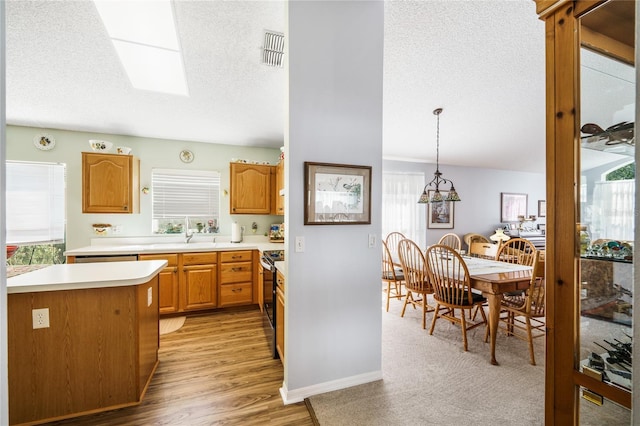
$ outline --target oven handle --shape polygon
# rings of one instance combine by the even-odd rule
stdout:
[[[268,271],[272,271],[275,269],[275,265],[272,265],[264,260],[264,258],[260,258],[260,262],[263,267],[264,268],[270,270]]]

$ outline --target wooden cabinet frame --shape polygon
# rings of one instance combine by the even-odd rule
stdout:
[[[576,370],[577,361],[574,351],[579,321],[577,290],[580,278],[579,249],[576,226],[579,221],[580,141],[580,106],[579,53],[581,38],[580,17],[608,1],[535,0],[538,14],[545,21],[546,43],[546,73],[547,77],[546,94],[547,101],[546,114],[547,128],[546,133],[547,219],[546,268],[547,324],[545,375],[545,424],[550,425],[569,425],[579,423],[579,386],[584,386],[624,406],[631,407],[631,394],[588,377]],[[590,27],[586,41],[591,49],[599,50],[593,45],[600,43]],[[602,46],[601,52],[609,51],[610,47]],[[623,52],[628,50],[617,48],[616,52]]]

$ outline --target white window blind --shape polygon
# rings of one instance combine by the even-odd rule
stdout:
[[[152,218],[156,220],[189,216],[195,217],[214,218],[219,218],[220,180],[220,173],[215,171],[202,171],[159,169],[152,169]]]
[[[59,243],[64,242],[65,222],[65,174],[66,166],[62,164],[6,161],[6,238],[7,244],[32,244]]]

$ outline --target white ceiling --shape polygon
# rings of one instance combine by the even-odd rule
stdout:
[[[190,94],[189,98],[132,89],[92,1],[45,1],[6,0],[7,123],[50,129],[63,129],[181,140],[278,148],[284,141],[285,70],[259,64],[264,30],[285,32],[285,3],[278,1],[217,1],[175,0],[175,13]],[[435,118],[431,111],[438,107],[445,108],[440,119],[440,162],[444,164],[544,172],[545,105],[544,24],[537,18],[533,0],[456,1],[385,1],[385,48],[383,116],[383,150],[385,158],[435,162]]]

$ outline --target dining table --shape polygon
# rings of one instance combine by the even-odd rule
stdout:
[[[529,266],[510,263],[506,262],[473,257],[467,256],[463,256],[469,272],[470,284],[472,288],[482,292],[487,299],[489,310],[488,320],[489,320],[491,364],[495,365],[499,365],[496,359],[495,350],[497,332],[501,307],[502,295],[505,293],[525,290],[529,287],[533,268]]]

